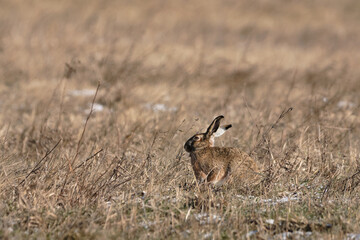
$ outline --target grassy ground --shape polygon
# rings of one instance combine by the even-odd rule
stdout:
[[[99,238],[154,239],[242,239],[253,238],[276,239],[291,238],[360,239],[359,195],[360,175],[359,145],[360,37],[359,31],[360,5],[356,0],[334,1],[204,1],[38,1],[0,0],[0,19],[0,197],[0,239],[30,238],[93,239]],[[233,123],[233,128],[216,143],[220,146],[236,146],[251,154],[262,168],[262,181],[252,186],[209,188],[196,186],[188,155],[183,149],[184,142],[196,132],[204,130],[216,115],[225,115],[225,123]],[[280,117],[290,106],[294,109]]]

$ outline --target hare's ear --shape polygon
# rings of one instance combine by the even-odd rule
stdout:
[[[233,126],[230,124],[229,125],[225,125],[218,128],[218,130],[212,135],[215,137],[219,137],[225,133],[226,131],[227,130]]]
[[[210,138],[218,129],[219,128],[221,119],[222,119],[225,117],[221,115],[217,117],[212,121],[212,122],[208,128],[205,134],[206,138]]]

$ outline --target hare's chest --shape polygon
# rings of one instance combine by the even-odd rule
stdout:
[[[207,158],[206,154],[202,153],[203,152],[199,152],[194,156],[196,156],[193,161],[195,162],[196,161],[199,165],[203,167],[206,163],[207,162]]]
[[[194,168],[202,171],[207,174],[210,168],[209,162],[202,156],[197,155],[193,154],[191,156],[191,164]]]

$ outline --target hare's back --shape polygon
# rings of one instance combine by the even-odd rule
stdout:
[[[224,162],[228,163],[231,165],[235,164],[238,165],[244,165],[251,168],[255,170],[256,168],[256,164],[254,160],[246,153],[237,148],[229,147],[211,147],[213,148],[208,148],[206,152],[207,158],[208,159],[213,159],[213,161]]]
[[[233,156],[232,161],[234,164],[243,166],[244,167],[249,168],[256,171],[257,170],[257,166],[255,161],[245,152],[237,148],[228,148],[231,153],[232,154],[229,154]]]
[[[253,181],[259,177],[258,173],[258,167],[255,161],[246,153],[236,148],[229,148],[230,154],[233,157],[230,163],[231,173],[235,178],[235,179],[243,181]]]

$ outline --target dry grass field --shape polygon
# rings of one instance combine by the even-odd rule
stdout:
[[[0,0],[0,239],[360,239],[360,120],[359,116],[360,96],[360,3],[356,0],[287,1],[283,0],[225,1],[204,0],[196,1],[94,1],[40,1]],[[251,155],[261,166],[261,181],[250,185],[211,187],[196,184],[188,155],[183,148],[185,141],[195,133],[205,130],[214,117],[221,114],[225,116],[224,123],[232,123],[234,127],[217,141],[216,145],[238,147]]]

